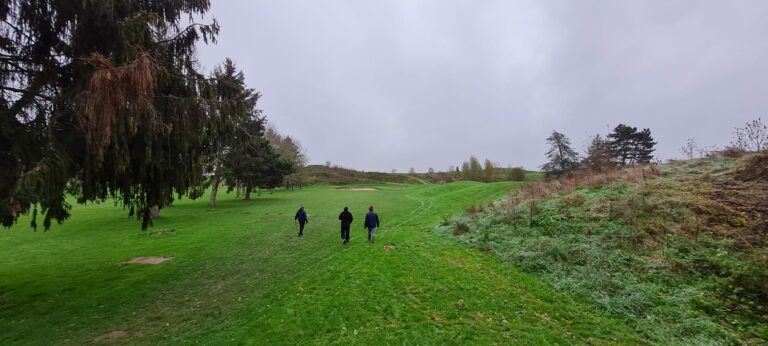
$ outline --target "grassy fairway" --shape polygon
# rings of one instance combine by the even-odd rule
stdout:
[[[96,342],[155,344],[198,343],[306,344],[311,343],[388,343],[392,344],[499,343],[638,343],[633,330],[555,292],[529,275],[522,274],[493,258],[431,233],[443,216],[457,214],[469,205],[500,197],[512,184],[457,183],[442,185],[382,185],[377,192],[342,191],[326,186],[265,195],[246,202],[224,194],[216,210],[209,209],[204,201],[183,201],[164,211],[155,228],[141,233],[138,222],[126,219],[126,212],[109,204],[75,208],[71,221],[48,232],[32,232],[23,227],[0,232],[0,344],[78,344]],[[367,244],[361,220],[367,205],[374,204],[383,222],[376,245]],[[341,246],[337,217],[343,206],[349,206],[356,219],[353,224],[351,246]],[[304,238],[297,238],[292,216],[300,203],[304,203],[311,218]],[[161,265],[121,264],[125,260],[141,256],[175,256],[174,260]]]

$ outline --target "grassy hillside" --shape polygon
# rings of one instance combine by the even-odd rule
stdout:
[[[397,184],[408,184],[419,183],[404,174],[395,174],[376,172],[364,172],[338,167],[328,167],[320,165],[311,165],[302,168],[298,174],[304,184],[331,184],[335,185],[356,184],[396,183]]]
[[[764,344],[768,337],[768,253],[766,247],[766,218],[768,214],[768,155],[751,155],[739,159],[721,157],[673,163],[659,167],[642,167],[603,174],[581,175],[566,179],[529,185],[493,205],[471,207],[466,215],[445,222],[437,232],[495,256],[550,283],[556,289],[588,302],[600,310],[625,321],[642,333],[650,341],[660,344]]]
[[[521,273],[493,257],[429,232],[443,217],[456,214],[471,205],[502,197],[514,184],[456,183],[452,184],[377,186],[378,191],[359,191],[323,186],[266,194],[250,202],[224,194],[217,209],[208,208],[205,200],[179,202],[164,211],[153,229],[142,233],[137,222],[126,218],[126,212],[109,204],[74,207],[72,220],[47,232],[33,232],[23,226],[0,232],[0,345],[103,344],[327,344],[331,343],[382,344],[443,344],[448,343],[487,344],[638,344],[643,340],[621,321],[607,316],[550,288],[531,275]],[[367,245],[360,221],[364,209],[374,204],[384,222],[377,243]],[[357,219],[353,225],[351,246],[341,246],[337,216],[343,206],[349,206]],[[297,238],[292,216],[300,202],[306,206],[311,219],[304,238]],[[125,264],[126,260],[142,256],[169,256],[175,258],[161,265]]]
[[[446,183],[462,181],[462,174],[458,172],[414,173],[415,174],[401,173],[365,172],[339,167],[328,167],[320,165],[310,165],[299,169],[301,170],[292,178],[297,179],[307,185],[320,184],[345,185],[348,184],[379,184],[383,183],[398,184],[413,184]],[[497,168],[495,172],[496,177],[496,181],[503,181],[508,180],[509,172],[510,168]],[[525,171],[525,181],[532,181],[541,180],[543,176],[542,172],[529,171]]]

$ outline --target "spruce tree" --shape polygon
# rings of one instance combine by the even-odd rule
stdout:
[[[101,201],[112,198],[143,216],[143,228],[150,224],[149,209],[155,206],[161,208],[172,201],[174,194],[200,194],[195,189],[202,176],[203,160],[208,141],[204,134],[214,114],[209,111],[215,105],[207,101],[211,95],[210,82],[196,70],[195,45],[201,39],[206,42],[215,40],[219,25],[190,23],[192,18],[204,15],[209,9],[209,0],[141,1],[128,0],[70,1],[42,0],[7,0],[0,2],[0,130],[0,222],[8,228],[23,214],[33,212],[32,225],[36,228],[38,212],[44,216],[43,226],[48,229],[53,219],[61,223],[68,218],[70,207],[65,200],[65,190],[74,195],[78,202]]]
[[[233,138],[233,143],[227,153],[224,163],[224,170],[227,174],[226,180],[230,183],[229,188],[230,192],[236,185],[244,188],[244,196],[246,200],[250,199],[252,190],[259,188],[273,188],[278,186],[282,183],[285,176],[294,172],[295,168],[293,164],[279,155],[264,135],[265,127],[265,119],[261,114],[261,110],[254,108],[259,95],[254,93],[251,98],[251,114],[242,126],[238,127]]]
[[[211,190],[209,206],[215,208],[219,188],[227,173],[225,164],[226,156],[231,150],[234,143],[237,131],[249,121],[255,105],[255,100],[259,96],[246,87],[244,74],[239,71],[231,59],[226,59],[222,65],[215,68],[211,79],[214,87],[213,95],[218,105],[214,110],[217,114],[206,129],[210,140],[206,159],[206,172],[209,176],[209,180],[205,186],[210,186]]]

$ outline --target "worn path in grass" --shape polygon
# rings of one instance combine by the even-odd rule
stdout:
[[[47,232],[33,232],[22,226],[0,232],[0,344],[59,344],[114,343],[151,344],[203,343],[302,344],[348,343],[431,344],[454,343],[639,343],[632,329],[556,292],[531,276],[523,274],[491,257],[431,233],[444,216],[457,214],[473,203],[483,203],[503,195],[513,184],[458,183],[441,185],[370,186],[378,191],[349,191],[326,186],[264,195],[248,202],[224,194],[216,210],[208,208],[205,201],[183,201],[165,210],[153,229],[141,233],[138,222],[126,219],[126,212],[109,204],[75,207],[72,220]],[[361,221],[369,204],[374,204],[383,222],[376,244],[367,244]],[[343,206],[349,206],[355,217],[350,246],[342,247],[337,217]],[[304,203],[311,218],[304,238],[297,238],[292,218],[298,205]],[[146,256],[175,257],[162,265],[123,264],[128,259]]]

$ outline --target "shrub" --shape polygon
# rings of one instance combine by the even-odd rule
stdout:
[[[469,225],[463,222],[459,221],[458,221],[454,224],[454,228],[453,235],[458,236],[462,235],[471,231]]]
[[[741,157],[747,153],[744,149],[734,146],[727,146],[727,147],[721,150],[713,152],[712,156],[718,156],[730,158],[737,158]]]
[[[526,177],[524,169],[520,167],[516,167],[511,169],[510,168],[509,176],[509,180],[512,181],[525,181]]]

